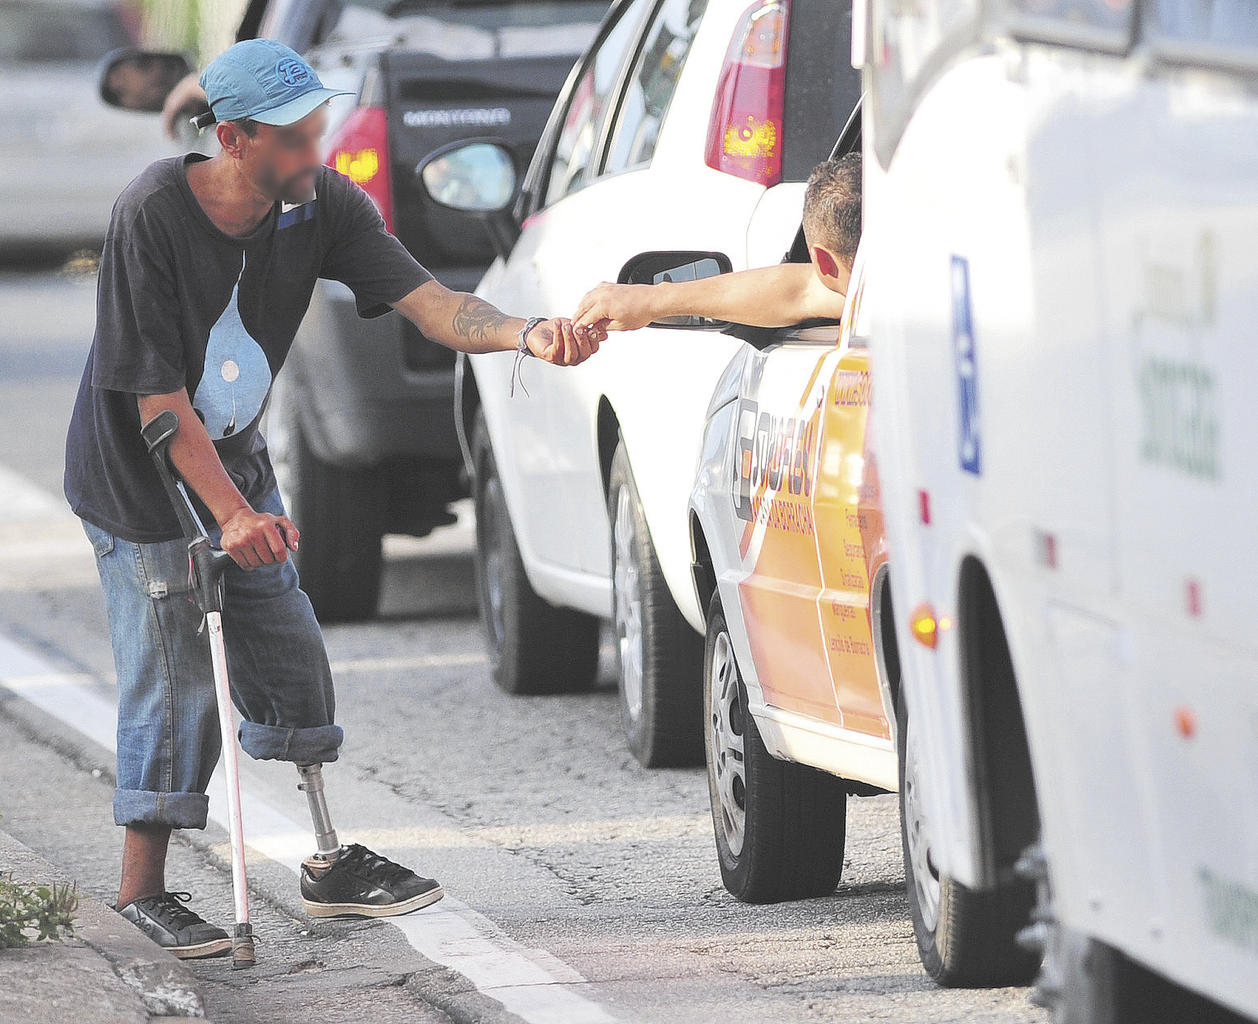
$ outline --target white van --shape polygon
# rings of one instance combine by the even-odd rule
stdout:
[[[1011,915],[1025,918],[1038,880],[1038,923],[1022,932],[1022,945],[1046,952],[1039,990],[1059,1021],[1200,1021],[1258,1014],[1258,639],[1258,530],[1258,399],[1258,5],[1248,0],[856,0],[855,59],[866,80],[866,288],[880,477],[894,576],[895,613],[908,702],[907,747],[921,761],[919,807],[905,840],[922,848],[908,890],[923,961],[943,981],[966,977],[977,948],[954,938],[990,925],[990,956],[1018,969]]]

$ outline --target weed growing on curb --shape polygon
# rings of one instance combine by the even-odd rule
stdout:
[[[15,881],[11,876],[0,879],[0,949],[25,947],[32,941],[55,940],[73,934],[73,916],[78,903],[76,887],[68,884],[45,886],[35,886]]]

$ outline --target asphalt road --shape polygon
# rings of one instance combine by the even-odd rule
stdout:
[[[393,926],[383,922],[315,922],[303,916],[290,864],[311,850],[292,768],[277,763],[242,763],[251,872],[260,964],[253,972],[231,972],[223,961],[198,964],[211,1018],[222,1021],[388,1021],[685,1022],[748,1021],[1045,1022],[1023,989],[947,991],[934,987],[919,966],[906,911],[895,798],[851,799],[844,880],[830,898],[762,907],[739,905],[720,887],[702,770],[641,770],[621,742],[610,665],[595,693],[512,699],[492,687],[473,610],[467,522],[422,541],[390,540],[383,616],[373,623],[327,629],[346,741],[340,762],[326,769],[329,798],[342,839],[360,840],[445,883],[448,899]],[[94,277],[0,273],[0,826],[107,898],[113,897],[121,835],[111,818],[113,666],[90,548],[59,499],[64,430],[93,327]],[[222,924],[232,918],[225,831],[213,823],[205,833],[183,833],[173,847],[168,885],[195,893],[195,906]]]

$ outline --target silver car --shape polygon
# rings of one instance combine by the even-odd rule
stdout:
[[[106,107],[98,93],[98,66],[107,52],[134,44],[133,31],[124,6],[89,0],[0,0],[0,256],[33,247],[67,249],[79,246],[99,246],[104,237],[114,199],[149,162],[176,152],[175,144],[164,135],[158,118]]]

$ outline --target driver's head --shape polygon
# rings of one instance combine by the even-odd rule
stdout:
[[[862,167],[860,154],[853,153],[818,165],[810,174],[804,199],[803,226],[811,260],[821,280],[832,290],[842,293],[846,292],[861,232],[862,205],[861,200]]]
[[[326,127],[325,102],[336,96],[352,94],[323,87],[314,69],[289,47],[269,39],[252,39],[235,44],[213,61],[199,78],[218,124],[217,135],[225,154],[237,162],[242,173],[264,196],[298,204],[312,199],[315,175],[322,161],[320,139]]]

